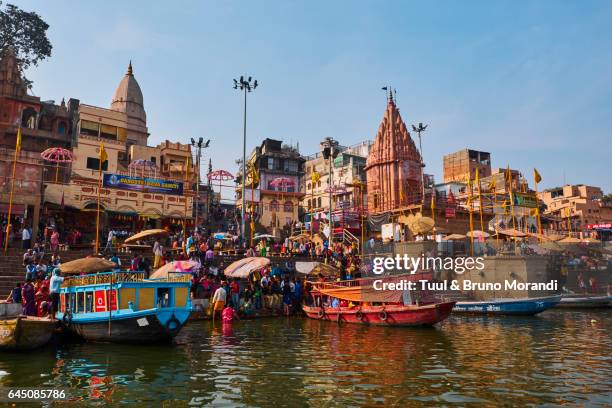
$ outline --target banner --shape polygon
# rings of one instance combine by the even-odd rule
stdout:
[[[529,193],[522,193],[516,192],[513,193],[514,199],[514,205],[517,206],[531,208],[538,208],[538,201],[535,194]]]
[[[150,193],[159,193],[177,195],[183,195],[183,182],[174,181],[150,178],[146,177],[144,178],[140,177],[126,176],[110,173],[108,174],[104,174],[103,181],[103,186],[107,187],[127,190],[142,191]]]

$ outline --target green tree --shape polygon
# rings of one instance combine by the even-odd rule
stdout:
[[[603,202],[607,205],[612,205],[612,193],[608,193],[608,194],[603,196],[602,199]]]
[[[13,51],[19,63],[22,73],[31,66],[37,66],[40,61],[51,56],[52,46],[47,36],[47,30],[49,26],[37,13],[25,11],[16,6],[11,4],[6,4],[4,8],[0,0],[0,55],[3,55],[5,50],[10,47]],[[24,78],[29,87],[32,83]]]

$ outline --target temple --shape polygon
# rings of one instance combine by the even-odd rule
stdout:
[[[387,107],[366,163],[366,171],[368,198],[368,209],[370,213],[381,213],[397,210],[421,202],[421,156],[404,123],[391,93],[389,93]]]

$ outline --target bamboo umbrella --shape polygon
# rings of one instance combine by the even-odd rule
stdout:
[[[125,243],[129,243],[137,241],[143,239],[156,236],[168,234],[167,230],[161,229],[151,229],[149,230],[145,230],[138,233],[128,238],[123,242]]]
[[[443,240],[462,240],[466,238],[466,236],[461,234],[452,234],[443,238]]]
[[[95,273],[105,271],[110,271],[117,266],[117,264],[103,258],[91,257],[74,260],[60,265],[59,269],[65,274],[88,273]]]

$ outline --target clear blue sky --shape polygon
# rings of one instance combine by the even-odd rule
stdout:
[[[213,167],[236,171],[234,160],[242,155],[242,96],[232,89],[232,78],[246,73],[255,76],[262,85],[249,97],[248,151],[267,137],[300,144],[301,153],[315,153],[322,138],[332,136],[346,146],[374,137],[386,104],[381,86],[392,84],[397,90],[398,105],[407,124],[422,122],[429,124],[423,143],[427,169],[441,182],[443,155],[465,147],[492,152],[493,167],[505,167],[508,163],[531,177],[533,166],[543,175],[542,188],[564,183],[594,184],[611,193],[612,187],[612,1],[447,1],[425,2],[395,1],[223,1],[211,2],[189,1],[56,1],[16,1],[23,9],[36,10],[50,25],[49,35],[54,47],[52,57],[29,71],[34,93],[44,99],[78,98],[85,103],[107,107],[130,59],[143,92],[152,144],[167,139],[187,142],[191,136],[213,139],[205,161],[212,155]]]

